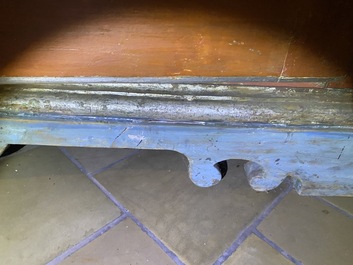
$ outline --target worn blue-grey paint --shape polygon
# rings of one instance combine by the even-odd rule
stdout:
[[[353,195],[353,94],[352,90],[311,89],[240,87],[227,85],[129,84],[104,83],[64,84],[53,84],[49,83],[33,84],[0,85],[0,147],[9,144],[24,144],[93,147],[171,150],[184,154],[189,162],[189,173],[191,181],[199,186],[208,187],[221,181],[221,174],[215,166],[217,162],[230,159],[242,159],[250,161],[244,167],[250,184],[255,190],[262,191],[270,190],[278,186],[287,176],[292,178],[298,193],[305,195]]]
[[[279,129],[253,128],[217,128],[205,126],[179,125],[142,124],[130,122],[106,123],[53,121],[36,121],[1,119],[0,144],[29,144],[92,147],[126,148],[147,149],[172,150],[182,153],[188,158],[190,178],[196,185],[204,187],[212,186],[222,180],[219,172],[213,165],[220,161],[230,159],[243,159],[251,161],[245,167],[250,185],[256,190],[262,191],[274,189],[289,175],[295,179],[295,187],[300,194],[317,195],[351,195],[353,190],[353,132],[305,131],[295,131]]]

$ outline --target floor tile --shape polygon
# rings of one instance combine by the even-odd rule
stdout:
[[[151,238],[140,229],[134,222],[129,219],[127,219],[110,230],[66,259],[60,265],[71,264],[98,264],[102,265],[119,264],[141,264],[162,265],[175,264]]]
[[[68,147],[64,149],[66,149],[69,153],[71,155],[83,166],[88,173],[94,173],[99,170],[132,154],[132,153],[136,153],[136,150],[130,149],[105,148],[84,148]]]
[[[223,265],[237,265],[241,264],[262,265],[268,265],[272,264],[279,265],[288,265],[293,263],[287,259],[269,245],[255,235],[252,235],[246,239],[243,243],[226,261]]]
[[[353,215],[353,197],[324,197],[323,199],[333,204],[343,210],[344,210],[352,215]]]
[[[352,264],[353,256],[353,220],[341,214],[336,210],[314,198],[306,197],[301,197],[291,192],[274,210],[264,222],[260,224],[259,229],[266,236],[297,259],[302,261],[305,265],[328,264],[326,265],[338,264],[342,265],[347,264]]]
[[[188,177],[186,158],[176,152],[162,151],[142,151],[138,154],[98,175],[97,178],[108,190],[151,230],[187,264],[212,264],[234,240],[240,231],[248,225],[278,193],[274,192],[262,193],[253,191],[248,184],[241,166],[235,161],[230,162],[230,169],[226,177],[216,186],[209,188],[201,188],[194,185]]]
[[[85,237],[119,216],[120,212],[99,190],[96,186],[91,183],[62,153],[58,148],[40,147],[17,155],[0,159],[0,166],[0,256],[1,264],[43,264],[54,258],[59,254]]]
[[[41,146],[33,145],[25,145],[24,147],[14,154],[19,154],[35,149]]]

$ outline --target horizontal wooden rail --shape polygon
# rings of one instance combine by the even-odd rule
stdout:
[[[289,177],[293,180],[296,190],[302,195],[353,195],[353,89],[328,89],[242,86],[221,83],[133,82],[98,82],[97,78],[87,79],[83,82],[53,82],[44,78],[38,83],[20,82],[3,82],[0,86],[0,149],[9,144],[24,144],[95,147],[171,150],[184,154],[189,162],[189,177],[197,186],[208,187],[219,182],[224,174],[225,169],[219,167],[229,159],[244,159],[248,161],[244,168],[250,184],[255,189],[261,191],[272,189],[280,185],[283,180]]]

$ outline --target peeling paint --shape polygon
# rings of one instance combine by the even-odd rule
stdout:
[[[255,190],[263,191],[275,188],[288,176],[292,178],[299,193],[307,195],[353,195],[353,140],[352,89],[344,89],[337,91],[326,89],[305,89],[222,85],[184,84],[95,84],[6,84],[0,85],[0,143],[4,146],[8,144],[21,144],[152,149],[176,151],[185,155],[189,162],[189,176],[194,184],[204,187],[212,186],[221,180],[222,175],[214,165],[228,159],[241,159],[248,160],[245,169],[250,184]]]
[[[128,138],[135,141],[142,141],[146,139],[144,136],[140,135],[130,135],[129,133]]]

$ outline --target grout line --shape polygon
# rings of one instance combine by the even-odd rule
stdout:
[[[350,213],[343,209],[331,202],[330,202],[325,199],[321,197],[314,197],[314,198],[331,207],[338,211],[340,213],[351,219],[353,219],[353,214]]]
[[[135,216],[130,213],[127,215],[135,222],[137,226],[139,226],[141,230],[147,234],[165,253],[178,265],[184,265],[184,264],[175,253],[168,248],[156,235],[138,220]]]
[[[255,228],[263,221],[286,196],[293,190],[293,186],[291,182],[291,181],[288,180],[287,183],[288,183],[288,187],[285,188],[262,212],[257,218],[253,221],[252,226]]]
[[[71,155],[67,150],[67,149],[63,147],[59,147],[59,148],[66,157],[79,169],[82,173],[86,175],[90,173],[88,172],[87,172],[85,168],[81,165],[81,163],[73,157]]]
[[[128,214],[129,214],[129,210],[124,207],[112,194],[112,193],[107,190],[95,177],[90,174],[87,174],[87,177],[103,192],[105,196],[113,202],[123,213]]]
[[[273,248],[283,256],[289,260],[294,264],[299,265],[303,265],[303,263],[292,256],[290,254],[280,247],[274,242],[268,238],[256,228],[255,228],[253,232],[256,236],[265,242]]]
[[[105,194],[121,211],[133,220],[140,229],[144,232],[162,249],[175,263],[175,264],[180,265],[184,264],[177,256],[174,252],[169,249],[156,235],[139,221],[135,216],[116,199],[102,184],[100,184],[98,180],[91,175],[89,174],[86,176]]]
[[[74,158],[72,157],[66,149],[61,147],[60,150],[66,155],[69,160],[73,163],[105,194],[105,196],[109,199],[123,212],[123,216],[131,218],[141,230],[147,234],[177,265],[184,265],[184,264],[173,251],[170,250],[156,235],[138,220],[135,216],[131,214],[129,210],[122,205],[92,174],[86,171],[82,165]]]
[[[61,254],[46,264],[49,265],[54,265],[58,264],[91,242],[105,233],[109,230],[117,225],[127,218],[127,216],[124,212],[122,215],[112,221],[95,232],[89,236],[85,238],[78,243]]]
[[[69,160],[77,166],[80,170],[80,171],[86,175],[89,174],[93,176],[99,174],[117,164],[118,163],[130,158],[140,152],[140,150],[134,151],[129,154],[106,166],[93,172],[88,172],[81,163],[74,158],[67,150],[67,149],[63,147],[59,147],[59,148]]]
[[[104,167],[93,172],[90,172],[91,175],[94,176],[101,173],[117,164],[132,157],[140,152],[140,150],[134,150],[134,151],[120,159],[119,159],[116,161],[106,166],[104,166]]]
[[[221,256],[215,261],[213,265],[219,265],[226,261],[238,248],[253,232],[256,228],[272,211],[287,195],[293,189],[293,185],[290,183],[287,188],[280,193],[268,206],[266,206],[259,216],[258,216],[245,228],[239,233],[235,240],[230,246],[229,248],[225,250]]]
[[[71,156],[67,150],[63,148],[60,148],[63,153],[67,156],[67,158],[79,168],[81,172],[85,174],[99,189],[99,190],[103,192],[107,198],[111,200],[124,214],[128,214],[129,212],[121,203],[117,201],[113,195],[101,184],[99,182],[96,178],[94,178],[93,174],[90,173],[85,170],[85,169],[81,164],[81,163]]]

